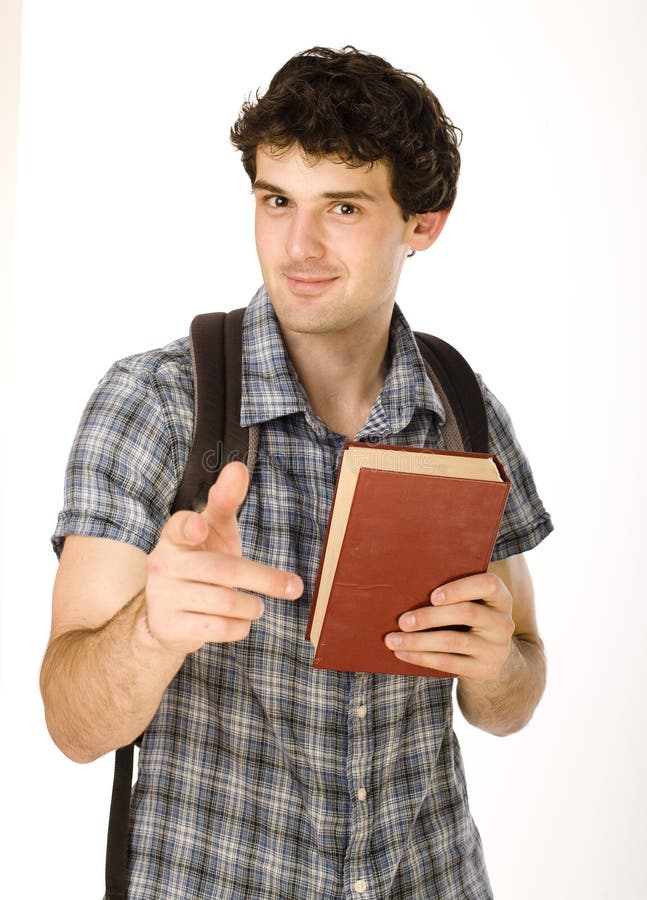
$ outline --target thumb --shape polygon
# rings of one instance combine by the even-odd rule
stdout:
[[[200,515],[208,528],[207,548],[212,550],[216,549],[238,554],[242,552],[240,536],[237,519],[237,513],[246,496],[249,485],[249,473],[245,465],[239,462],[232,462],[224,467],[209,492],[206,506]]]
[[[166,523],[162,532],[161,538],[179,547],[200,547],[208,537],[208,526],[199,513],[186,510],[182,510],[173,514]]]

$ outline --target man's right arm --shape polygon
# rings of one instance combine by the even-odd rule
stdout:
[[[59,748],[73,760],[86,763],[115,748],[129,743],[144,731],[157,710],[164,691],[186,657],[208,641],[231,641],[246,637],[252,622],[263,614],[263,600],[252,594],[239,592],[238,588],[284,599],[296,599],[303,589],[299,577],[244,559],[235,514],[247,491],[248,477],[245,467],[236,463],[225,468],[210,493],[207,506],[201,514],[181,510],[170,518],[150,556],[130,545],[106,539],[70,535],[66,539],[54,588],[52,630],[40,675],[48,729]]]

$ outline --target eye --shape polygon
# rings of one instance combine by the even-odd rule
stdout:
[[[359,209],[354,204],[346,202],[341,202],[332,207],[332,211],[336,214],[344,216],[350,216],[355,214],[359,212]]]
[[[265,198],[265,202],[270,208],[275,209],[281,209],[286,207],[289,205],[289,201],[286,197],[279,195],[272,195]]]

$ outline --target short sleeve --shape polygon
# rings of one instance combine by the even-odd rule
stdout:
[[[553,529],[553,524],[538,495],[530,465],[517,439],[508,413],[500,402],[481,381],[488,416],[490,449],[502,462],[511,482],[511,488],[492,559],[498,560],[528,551],[538,545]]]
[[[55,552],[60,555],[66,534],[76,534],[125,541],[148,553],[154,547],[169,513],[188,454],[193,422],[193,389],[188,348],[180,341],[162,350],[127,359],[114,364],[96,388],[83,413],[70,454],[65,475],[64,502],[52,540]]]

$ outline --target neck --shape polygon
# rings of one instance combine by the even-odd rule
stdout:
[[[384,384],[388,368],[388,350],[390,319],[390,309],[388,320],[374,323],[369,327],[364,323],[360,334],[359,329],[321,334],[282,332],[289,355],[315,414],[321,418],[332,431],[353,438],[364,426],[372,407]]]

